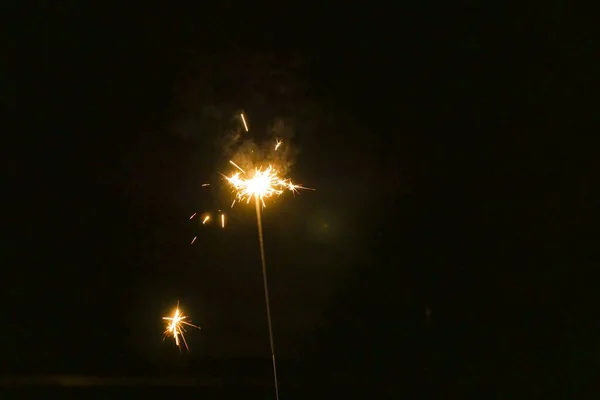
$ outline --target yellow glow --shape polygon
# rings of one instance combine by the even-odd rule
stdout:
[[[162,317],[163,320],[167,321],[167,327],[164,333],[165,337],[169,336],[173,337],[177,346],[181,349],[180,336],[187,350],[190,351],[184,335],[185,330],[184,325],[190,326],[198,329],[202,329],[201,328],[186,321],[187,316],[183,315],[182,311],[179,308],[179,301],[176,308],[173,313],[172,317]]]
[[[281,178],[278,171],[270,165],[265,168],[256,168],[250,178],[246,179],[242,177],[239,171],[226,178],[233,188],[236,195],[236,200],[249,202],[254,196],[264,204],[264,199],[281,194],[287,190],[295,192],[299,189],[307,189],[301,186],[293,184],[290,179]],[[243,172],[243,170],[232,161],[229,161],[235,166]]]

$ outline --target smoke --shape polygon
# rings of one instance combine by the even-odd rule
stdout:
[[[251,171],[257,168],[263,168],[269,165],[276,169],[283,175],[289,174],[299,152],[293,145],[294,129],[291,121],[282,118],[278,118],[265,128],[261,129],[259,125],[255,125],[246,132],[239,112],[240,125],[226,134],[222,151],[226,158],[225,162],[233,161],[246,171]]]

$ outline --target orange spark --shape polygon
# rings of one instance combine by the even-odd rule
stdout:
[[[181,337],[186,348],[189,352],[189,348],[184,335],[185,330],[184,325],[190,326],[198,329],[202,329],[201,328],[186,321],[183,321],[188,317],[183,315],[183,314],[179,308],[179,301],[178,301],[176,309],[171,317],[164,317],[161,319],[168,321],[166,331],[164,332],[164,336],[163,341],[166,336],[171,335],[174,339],[177,346],[181,349],[179,337]]]
[[[248,129],[246,121],[242,112],[240,115],[242,119],[246,132],[248,132]]]

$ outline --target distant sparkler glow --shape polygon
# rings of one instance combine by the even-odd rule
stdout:
[[[165,331],[163,340],[168,336],[173,336],[175,343],[181,350],[180,336],[185,346],[187,351],[189,351],[188,345],[184,335],[185,330],[184,325],[190,326],[198,329],[202,329],[201,328],[184,320],[189,317],[184,315],[179,308],[179,301],[176,308],[173,313],[172,317],[162,317],[163,320],[167,321],[167,327]]]

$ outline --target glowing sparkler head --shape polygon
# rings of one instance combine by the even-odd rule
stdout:
[[[189,317],[184,315],[179,308],[179,301],[177,306],[171,317],[162,317],[163,320],[167,321],[167,327],[164,333],[166,339],[169,335],[173,337],[176,345],[181,349],[180,336],[187,350],[189,350],[184,334],[185,330],[184,325],[190,326],[199,329],[201,328],[184,320]]]
[[[236,200],[249,202],[253,198],[257,199],[264,203],[264,199],[282,194],[286,189],[296,193],[298,189],[304,189],[302,186],[293,184],[289,179],[280,178],[278,171],[270,165],[265,168],[257,168],[249,179],[244,179],[241,172],[237,172],[229,177],[225,177],[233,188],[236,195]]]

